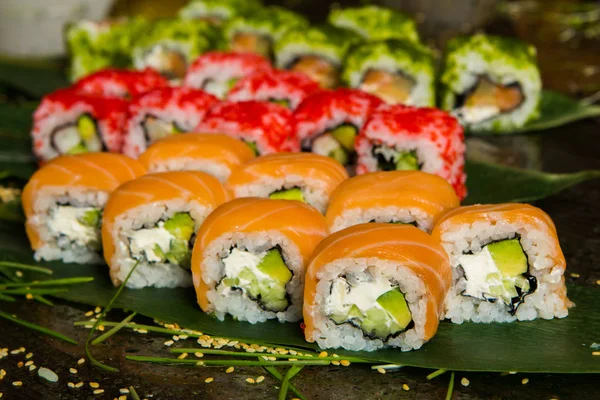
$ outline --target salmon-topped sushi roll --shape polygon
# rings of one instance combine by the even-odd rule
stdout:
[[[90,95],[111,97],[130,98],[134,97],[151,90],[169,86],[169,82],[156,71],[152,69],[147,69],[139,71],[122,69],[109,68],[91,74],[81,79],[75,83],[74,88],[77,92]]]
[[[331,235],[319,244],[308,267],[304,295],[304,307],[305,337],[308,342],[317,342],[321,348],[343,348],[356,351],[361,350],[371,351],[385,347],[397,347],[404,351],[418,349],[435,335],[443,309],[445,297],[451,284],[451,271],[448,258],[442,246],[428,234],[412,226],[375,223],[356,225]]]
[[[331,158],[309,153],[279,153],[259,157],[251,161],[234,171],[225,185],[235,197],[267,197],[273,199],[284,199],[304,202],[316,208],[322,213],[326,211],[331,192],[349,176],[343,166]]]
[[[300,202],[254,198],[235,199],[219,207],[207,218],[198,233],[192,256],[192,272],[198,302],[203,311],[214,315],[222,321],[227,313],[236,319],[253,323],[274,319],[281,321],[299,321],[302,317],[302,300],[306,265],[315,247],[327,234],[324,217],[314,208]]]
[[[161,139],[153,144],[139,157],[139,161],[146,166],[149,172],[157,172],[187,170],[201,171],[216,177],[219,181],[224,182],[230,175],[232,171],[255,157],[254,153],[250,147],[240,140],[221,134],[212,134],[191,133],[183,135],[174,135]]]
[[[448,210],[460,206],[460,201],[451,185],[446,181],[438,176],[418,171],[390,171],[388,172],[375,172],[353,177],[341,183],[331,196],[326,218],[330,231],[335,232],[350,226],[363,223],[378,222],[401,224],[411,224],[429,233],[432,229],[435,219]]]
[[[59,260],[78,263],[97,263],[101,261],[100,253],[102,246],[100,232],[103,209],[111,192],[121,184],[145,174],[146,170],[139,162],[122,155],[110,153],[88,153],[79,155],[59,157],[49,162],[35,172],[26,185],[22,194],[22,203],[26,219],[26,230],[36,260]]]
[[[196,237],[196,232],[211,211],[229,199],[227,192],[216,178],[198,171],[175,171],[150,174],[124,184],[112,193],[106,205],[102,221],[102,239],[104,246],[104,258],[110,269],[110,276],[115,286],[121,284],[131,272],[127,287],[133,288],[154,287],[174,287],[191,285],[190,264],[192,247]]]
[[[446,301],[445,317],[456,323],[467,321],[488,323],[524,320],[562,318],[568,316],[568,309],[572,304],[567,297],[564,275],[566,264],[559,242],[554,224],[550,217],[540,209],[526,204],[508,203],[495,205],[481,205],[461,207],[447,212],[437,221],[432,234],[435,239],[440,241],[448,253],[453,272],[453,284]]]

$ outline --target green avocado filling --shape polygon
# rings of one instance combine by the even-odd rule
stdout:
[[[84,212],[77,220],[82,224],[86,226],[96,228],[100,228],[101,225],[102,211],[98,209],[91,209]]]
[[[286,108],[291,108],[289,99],[282,99],[270,98],[268,101],[271,103],[277,104]]]
[[[257,143],[256,142],[252,142],[244,141],[253,152],[255,156],[259,156],[260,154]]]
[[[303,193],[301,189],[297,187],[294,188],[280,190],[272,193],[268,196],[271,199],[294,200],[306,203]]]
[[[354,141],[357,134],[357,128],[350,124],[343,124],[323,133],[312,142],[313,145],[304,149],[315,153],[328,156],[334,159],[344,166],[350,163],[354,155]]]
[[[158,140],[166,137],[172,135],[184,132],[175,122],[164,121],[157,117],[152,115],[148,115],[143,119],[142,125],[146,138],[148,145]]]
[[[357,130],[355,126],[348,124],[343,124],[334,129],[327,132],[329,134],[346,150],[351,153],[354,149],[354,142],[357,132]]]
[[[399,151],[385,145],[377,145],[379,146],[374,146],[372,151],[373,155],[377,160],[378,170],[384,171],[407,170],[420,170],[421,167],[415,150],[411,151]]]
[[[51,144],[59,154],[66,154],[73,155],[102,150],[102,145],[96,123],[91,114],[81,114],[74,123],[63,125],[55,129],[51,135]]]
[[[240,290],[252,300],[257,302],[260,307],[268,311],[279,312],[284,311],[289,305],[289,301],[285,286],[292,280],[292,273],[285,263],[280,249],[276,247],[258,255],[236,248],[232,248],[229,255],[222,259],[225,275],[217,287],[227,293],[231,291]]]

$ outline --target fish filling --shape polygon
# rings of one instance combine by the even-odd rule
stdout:
[[[142,122],[142,127],[145,135],[146,141],[149,144],[154,142],[165,137],[184,132],[184,130],[173,121],[165,121],[155,116],[151,115],[147,115]]]
[[[180,212],[175,214],[170,218],[164,221],[160,221],[156,223],[155,227],[139,229],[132,234],[129,239],[129,249],[132,258],[139,261],[144,261],[150,264],[161,263],[168,263],[180,266],[181,268],[190,269],[191,253],[195,237],[194,232],[195,225],[194,221],[188,212]]]
[[[358,130],[353,124],[344,123],[326,131],[312,141],[312,147],[310,144],[303,146],[303,150],[311,151],[317,154],[331,157],[343,165],[347,165],[353,162],[355,154],[354,147],[354,143]]]
[[[306,203],[304,195],[300,187],[294,187],[290,189],[284,189],[276,191],[270,194],[269,197],[271,199],[294,200]]]
[[[268,36],[259,34],[254,32],[238,32],[233,36],[230,46],[230,50],[234,52],[249,53],[254,53],[262,56],[268,59],[273,59],[273,48],[271,39]]]
[[[372,339],[378,338],[384,341],[401,333],[414,326],[412,315],[404,296],[397,284],[382,275],[375,277],[367,271],[342,275],[333,280],[330,289],[330,293],[325,305],[325,314],[337,325],[348,323],[362,330],[364,335]]]
[[[66,124],[58,127],[51,133],[51,146],[60,154],[65,154],[72,155],[90,152],[97,152],[103,150],[103,145],[97,124],[93,117],[89,114],[84,114],[79,116],[75,122]]]
[[[537,287],[536,278],[529,274],[528,260],[518,238],[514,238],[489,243],[476,253],[466,253],[459,257],[458,261],[464,272],[466,287],[462,295],[471,297],[491,302],[501,301],[507,306],[511,315],[515,314],[519,306],[527,295],[533,293]]]
[[[508,113],[518,108],[524,100],[524,95],[520,84],[516,82],[505,85],[495,83],[488,76],[480,76],[474,86],[461,95],[457,96],[455,114],[460,120],[470,124],[479,123],[496,117],[504,113]]]
[[[166,78],[170,80],[180,80],[184,78],[187,70],[187,59],[179,50],[162,45],[156,45],[147,51],[144,56],[144,65],[147,67],[153,68]]]
[[[202,89],[206,92],[211,94],[221,99],[225,98],[227,94],[236,83],[240,79],[236,78],[232,78],[227,80],[221,80],[217,78],[214,79],[210,78],[204,81],[202,85]]]
[[[377,160],[378,170],[384,171],[407,170],[420,170],[422,166],[419,161],[415,150],[398,150],[383,144],[372,147],[372,154]]]
[[[63,249],[68,249],[74,245],[76,246],[88,248],[93,251],[100,251],[101,247],[101,228],[102,210],[94,207],[77,207],[69,205],[59,205],[49,211],[48,228],[52,235],[56,237],[59,247]]]
[[[403,104],[408,105],[412,104],[411,94],[415,83],[412,79],[399,72],[393,73],[387,71],[375,69],[369,69],[364,75],[358,88],[364,91],[373,94],[379,97],[387,103],[392,104]]]
[[[230,249],[229,254],[221,260],[224,266],[224,276],[218,285],[225,289],[225,293],[240,291],[266,311],[279,312],[285,311],[291,303],[285,287],[291,280],[293,275],[283,259],[281,248],[277,246],[267,251],[256,253],[234,247]]]
[[[331,62],[321,57],[313,55],[305,55],[295,60],[287,69],[294,71],[303,73],[319,84],[321,87],[329,89],[337,87],[339,84],[339,69]]]

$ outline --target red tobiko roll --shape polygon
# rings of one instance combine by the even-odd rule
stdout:
[[[394,106],[385,105],[379,107],[371,116],[357,137],[354,147],[358,155],[357,174],[381,170],[419,170],[440,176],[448,181],[462,200],[466,197],[467,191],[465,186],[466,178],[464,171],[465,154],[464,133],[459,121],[446,112],[432,108],[417,108],[398,105]]]
[[[212,107],[220,101],[216,97],[201,90],[182,87],[166,87],[148,92],[134,98],[129,105],[128,121],[126,127],[127,131],[124,142],[123,153],[131,157],[137,158],[152,143],[159,139],[175,134],[192,131]]]
[[[344,165],[351,165],[355,164],[354,141],[356,136],[370,115],[383,101],[375,96],[356,89],[341,88],[334,90],[323,90],[312,94],[305,98],[295,111],[295,131],[303,151],[311,151],[315,153],[332,157]]]
[[[227,99],[231,101],[246,101],[251,100],[268,101],[280,104],[293,110],[309,95],[321,89],[318,84],[307,76],[307,75],[297,72],[272,69],[268,71],[262,71],[254,73],[238,81],[228,94]]]
[[[44,97],[35,112],[32,131],[33,151],[36,157],[41,161],[46,161],[61,155],[103,151],[118,152],[123,142],[125,124],[127,117],[128,101],[115,97],[99,97],[79,93],[71,88],[56,91]]]
[[[250,101],[226,102],[214,106],[195,130],[199,133],[222,133],[243,140],[252,148],[257,155],[269,154],[284,151],[299,151],[299,145],[294,135],[293,128],[293,117],[291,111],[280,105],[266,102]]]
[[[106,69],[91,74],[81,79],[75,83],[74,87],[77,92],[90,95],[127,98],[131,98],[154,89],[161,88],[169,86],[169,82],[155,70],[147,69],[139,71],[133,70]]]

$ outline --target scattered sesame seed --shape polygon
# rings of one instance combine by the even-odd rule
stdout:
[[[125,395],[121,395],[123,396],[119,396],[118,400],[127,400],[127,396]]]
[[[100,313],[102,309],[100,309],[102,308],[98,306],[94,309],[94,313],[98,314],[99,313]]]
[[[380,367],[381,368],[377,368],[377,372],[379,372],[381,374],[386,374],[386,373],[385,369],[384,369]]]
[[[407,384],[403,384],[402,387],[403,390],[405,391],[409,391],[410,389],[410,388]]]
[[[173,335],[172,338],[174,341],[179,341],[179,339],[180,339],[178,335]]]
[[[3,394],[1,391],[0,393],[0,398],[4,397],[3,396]]]
[[[596,285],[600,285],[600,279],[596,281]]]
[[[16,355],[22,352],[23,351],[19,349],[16,349],[11,351],[10,352],[11,355]]]
[[[83,358],[82,358],[78,360],[77,363],[79,365],[81,365],[85,363],[85,359]]]
[[[288,361],[291,361],[294,362],[299,360],[296,358],[288,358]]]
[[[99,386],[99,383],[95,382],[90,382],[89,385],[90,387],[96,389],[94,388],[99,388],[100,384]]]
[[[244,349],[247,351],[245,352],[251,353],[255,353],[256,351],[256,349],[248,347],[249,348]]]
[[[22,368],[24,365],[25,364],[21,361],[20,360],[17,364],[18,368]]]
[[[47,368],[43,367],[40,367],[38,371],[38,376],[45,379],[50,382],[57,382],[59,379],[57,374],[53,371]]]
[[[173,345],[174,343],[174,341],[172,340],[167,340],[169,341],[165,341],[164,344],[164,345],[168,347],[169,346]]]
[[[122,388],[118,391],[122,394],[129,394],[129,389],[125,388]]]
[[[269,361],[275,361],[278,359],[276,357],[270,356],[272,357],[268,357]]]
[[[94,396],[95,395],[102,394],[104,393],[104,389],[97,389],[93,391]]]
[[[70,368],[69,371],[71,374],[76,374],[78,373],[77,369],[73,368]]]
[[[68,382],[67,385],[69,388],[75,388],[75,384],[72,382]]]
[[[183,353],[181,354],[176,358],[181,359],[185,359],[188,355],[188,353]]]
[[[571,273],[570,276],[574,278],[579,278],[580,276],[580,274],[576,273]]]
[[[2,376],[2,377],[6,375],[6,371],[4,369],[0,369],[0,376]]]
[[[348,360],[342,360],[340,363],[341,365],[346,367],[350,365],[350,361]]]
[[[233,372],[236,369],[232,366],[231,366],[227,368],[225,372],[228,374]]]
[[[24,384],[20,381],[15,381],[11,383],[13,384],[12,385],[16,387],[20,387]]]
[[[20,278],[23,277],[23,272],[21,271],[16,271],[15,275]]]
[[[149,332],[145,329],[138,329],[137,332],[141,334],[146,334]]]
[[[321,351],[323,352],[319,353],[318,357],[322,357],[321,358],[329,356],[327,355],[329,354],[325,351]]]
[[[205,379],[205,383],[210,383],[214,381],[214,378],[212,377],[207,378]]]
[[[264,376],[260,376],[256,378],[256,383],[260,383],[264,381],[265,379],[265,377]]]
[[[27,353],[25,357],[27,359],[31,359],[33,357],[33,353],[29,352],[31,353]]]
[[[461,385],[465,387],[468,387],[470,385],[470,381],[465,377],[464,376],[461,380]]]
[[[87,318],[88,317],[93,316],[94,315],[94,311],[89,311],[84,314]]]
[[[29,367],[29,366],[34,364],[34,361],[32,360],[30,360],[26,362],[25,365],[25,366]]]
[[[526,385],[529,381],[529,379],[527,378],[523,378],[525,379],[522,379],[521,383],[524,385]]]
[[[340,358],[338,357],[340,356],[334,353],[333,355],[332,353],[332,357],[336,358]]]
[[[600,356],[600,351],[596,351],[592,352],[592,355],[595,356]]]
[[[104,331],[105,329],[104,325],[100,325],[96,328],[100,331]]]
[[[196,352],[194,353],[195,357],[200,358],[204,357],[204,354],[200,352]]]
[[[26,297],[27,300],[31,300],[33,299],[33,295],[31,293],[27,293],[25,297]]]
[[[298,352],[294,350],[289,350],[289,353],[292,355],[298,355]]]
[[[250,384],[254,384],[255,382],[256,381],[252,378],[247,378],[245,381]]]
[[[34,371],[37,367],[35,365],[31,365],[30,367],[29,365],[29,370],[32,371]]]
[[[331,361],[331,364],[337,366],[341,365],[340,364],[340,362],[338,361]]]
[[[75,387],[78,388],[82,387],[84,384],[83,382],[79,382],[75,384]]]
[[[26,350],[26,348],[25,347],[21,347],[18,349],[22,352],[25,352]]]
[[[196,361],[196,366],[203,366],[206,364],[202,361],[198,361],[197,363]]]
[[[179,339],[184,340],[188,338],[188,335],[179,335]]]

